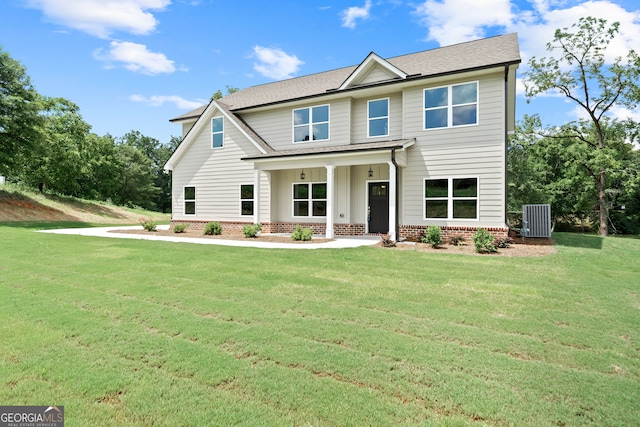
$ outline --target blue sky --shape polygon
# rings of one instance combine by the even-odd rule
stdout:
[[[43,95],[68,99],[79,105],[83,116],[96,134],[121,136],[131,130],[137,130],[164,143],[173,135],[180,135],[180,127],[167,121],[207,102],[214,92],[227,86],[243,88],[282,79],[359,64],[372,50],[383,57],[391,57],[499,34],[518,32],[523,62],[519,70],[521,76],[530,56],[548,56],[545,47],[555,29],[569,26],[583,16],[595,16],[621,22],[621,33],[608,50],[609,56],[624,55],[629,48],[640,49],[640,4],[635,0],[596,1],[548,0],[519,1],[497,0],[299,0],[295,1],[189,0],[1,0],[0,5],[0,46],[25,66],[35,88]],[[538,97],[528,105],[523,95],[518,95],[517,115],[540,113],[544,123],[554,124],[576,119],[576,107],[557,96]],[[633,111],[619,109],[614,112],[619,118],[632,117],[640,122],[640,108]]]

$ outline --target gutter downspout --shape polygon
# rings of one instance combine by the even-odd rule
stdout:
[[[395,219],[394,223],[396,241],[400,241],[399,232],[399,166],[396,161],[395,154],[396,148],[392,148],[391,155],[391,161],[395,168],[395,173],[396,177],[395,182]]]
[[[505,138],[504,140],[505,144],[504,153],[504,180],[505,178],[504,185],[504,217],[505,225],[510,228],[508,217],[508,169],[507,165],[508,161],[508,93],[508,87],[509,65],[505,63],[504,80],[504,104],[505,112],[504,116],[505,120],[504,125]],[[515,104],[514,107],[515,110]]]

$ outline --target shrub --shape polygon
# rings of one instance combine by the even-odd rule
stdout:
[[[259,224],[248,224],[243,227],[242,231],[246,238],[254,238],[261,229],[261,225]]]
[[[381,240],[383,247],[396,247],[396,242],[390,238],[390,236],[388,233],[386,234],[381,235]]]
[[[143,229],[149,232],[155,232],[157,227],[157,224],[150,218],[140,218],[139,221],[140,223],[143,227]]]
[[[176,224],[174,227],[174,233],[184,233],[188,226],[188,224]]]
[[[421,238],[421,242],[426,243],[430,245],[434,248],[439,247],[442,243],[442,232],[439,226],[432,225],[425,228],[424,236]]]
[[[489,252],[497,252],[497,248],[494,244],[494,237],[487,230],[483,228],[479,228],[477,232],[473,235],[473,239],[476,251],[480,253]]]
[[[510,245],[514,243],[513,239],[507,237],[505,238],[496,238],[493,243],[496,248],[506,248],[510,247]]]
[[[312,239],[312,230],[309,228],[303,228],[299,225],[296,225],[296,227],[294,231],[291,236],[294,241],[308,241]]]
[[[221,225],[217,222],[210,222],[205,225],[204,230],[204,234],[207,235],[218,235],[222,234],[222,229]]]
[[[466,241],[465,237],[461,235],[454,235],[456,236],[452,236],[450,240],[451,244],[458,246],[463,246]]]

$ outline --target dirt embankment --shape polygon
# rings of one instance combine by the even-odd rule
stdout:
[[[32,193],[9,189],[0,188],[0,222],[27,221],[63,221],[114,224],[136,224],[141,217],[151,216],[157,220],[168,220],[169,216],[158,213],[147,213],[106,204],[44,194]]]

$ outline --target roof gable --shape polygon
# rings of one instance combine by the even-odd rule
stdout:
[[[365,59],[340,86],[337,90],[343,90],[355,86],[371,83],[375,83],[397,79],[405,79],[407,74],[372,51]]]

